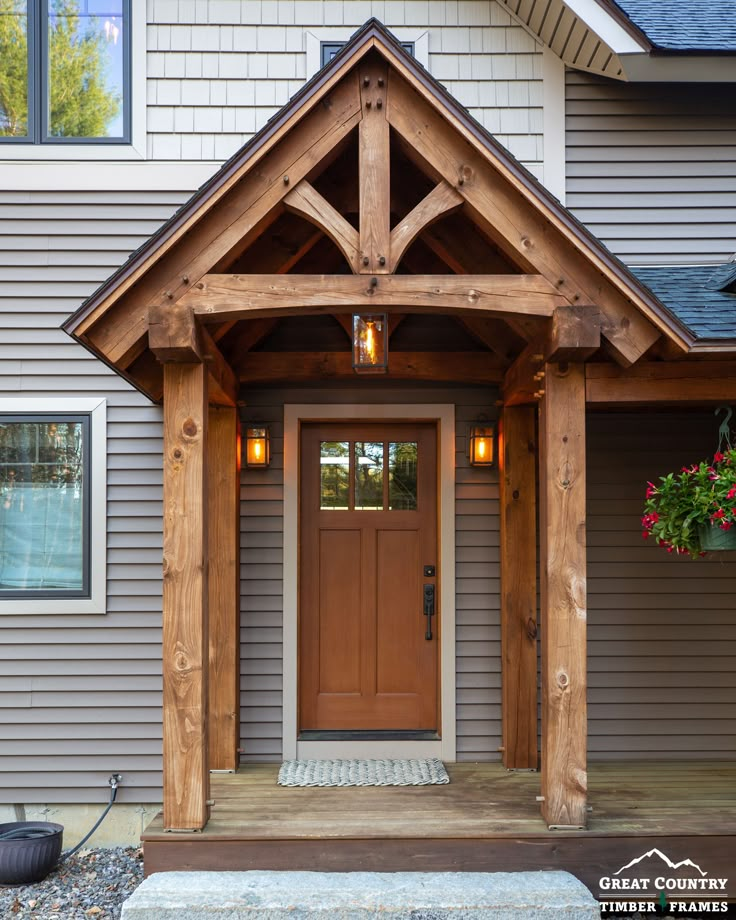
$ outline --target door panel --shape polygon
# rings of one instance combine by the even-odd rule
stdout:
[[[303,426],[301,434],[299,618],[299,727],[303,730],[438,730],[438,610],[431,640],[425,639],[426,623],[422,603],[423,585],[437,579],[423,577],[424,565],[437,566],[437,535],[436,428],[429,424],[328,423]]]
[[[322,530],[319,535],[320,547],[320,572],[319,689],[321,693],[360,693],[360,653],[361,645],[359,609],[360,603],[360,573],[361,531]]]
[[[417,638],[424,642],[423,635],[417,627],[417,617],[402,615],[405,610],[416,612],[416,600],[420,587],[419,533],[415,531],[401,531],[381,530],[376,532],[377,546],[376,584],[377,588],[376,609],[377,693],[420,693],[427,675],[420,675],[416,669],[406,667],[406,661],[423,661],[417,654]]]

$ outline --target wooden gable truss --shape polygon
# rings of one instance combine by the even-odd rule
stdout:
[[[536,767],[536,692],[535,407],[539,410],[543,701],[542,812],[550,827],[586,825],[585,522],[585,398],[597,398],[604,375],[586,378],[585,362],[593,357],[615,377],[662,345],[682,358],[693,338],[407,55],[380,24],[372,21],[264,130],[64,325],[67,331],[164,407],[164,823],[170,830],[196,830],[208,822],[209,769],[236,769],[238,743],[237,659],[238,655],[236,406],[242,389],[259,384],[351,379],[351,313],[376,308],[389,314],[392,335],[388,379],[498,384],[503,393],[502,547],[504,674],[504,761],[509,767]],[[416,345],[421,317],[443,322],[440,345]],[[317,348],[294,347],[302,317],[311,317]]]

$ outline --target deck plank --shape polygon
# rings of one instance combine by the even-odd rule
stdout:
[[[212,781],[213,808],[210,821],[198,840],[224,840],[385,839],[466,839],[516,837],[549,837],[538,808],[539,775],[534,773],[509,773],[499,764],[448,764],[451,783],[445,786],[391,787],[285,788],[277,785],[278,764],[255,764],[242,767],[236,774],[213,774]],[[590,770],[590,821],[585,835],[736,834],[736,763],[669,762],[640,764],[592,764]],[[146,830],[143,841],[170,840],[158,816]]]
[[[278,765],[251,764],[230,775],[212,774],[214,804],[210,821],[202,833],[183,835],[165,834],[159,815],[143,834],[145,873],[169,870],[213,870],[278,869],[337,871],[509,871],[558,869],[572,872],[595,893],[599,879],[655,846],[674,859],[695,858],[714,877],[736,877],[736,763],[656,762],[590,764],[589,801],[593,809],[587,830],[548,832],[538,807],[539,774],[506,772],[500,764],[448,764],[451,783],[446,786],[361,788],[284,788],[276,785]]]

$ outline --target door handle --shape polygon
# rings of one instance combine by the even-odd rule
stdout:
[[[432,629],[432,618],[435,614],[435,584],[425,584],[423,587],[423,611],[424,615],[427,619],[426,624],[425,640],[430,640],[433,638]]]

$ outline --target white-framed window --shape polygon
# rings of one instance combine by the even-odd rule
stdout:
[[[141,159],[145,154],[145,82],[146,76],[145,5],[131,0],[1,0],[0,5],[0,159]]]
[[[101,398],[18,398],[0,398],[0,614],[105,613],[106,603],[106,401]]]
[[[352,32],[349,27],[325,27],[306,32],[305,37],[306,63],[306,71],[308,79],[312,76],[351,38]],[[424,68],[428,70],[429,58],[429,34],[428,30],[420,31],[414,29],[392,28],[391,32],[408,51],[411,47],[410,52]]]

